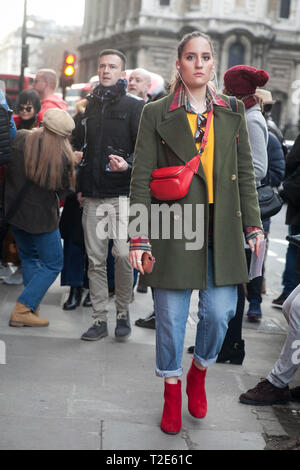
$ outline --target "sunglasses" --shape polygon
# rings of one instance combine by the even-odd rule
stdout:
[[[32,111],[33,107],[34,106],[26,106],[20,105],[19,108],[20,111],[24,111],[28,112],[28,113]]]

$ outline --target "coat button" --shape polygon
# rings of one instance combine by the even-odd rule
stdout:
[[[165,144],[167,143],[163,140],[161,141],[164,146]]]
[[[236,181],[237,179],[237,177],[234,173],[231,177],[232,182],[233,181]]]
[[[175,221],[179,221],[180,220],[180,216],[178,215],[174,215],[174,219]]]
[[[237,211],[236,214],[237,217],[242,217],[242,212],[241,211]]]

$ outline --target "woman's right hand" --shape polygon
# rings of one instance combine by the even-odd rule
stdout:
[[[144,271],[142,265],[142,258],[144,251],[140,250],[131,250],[129,254],[129,262],[133,268],[138,270],[142,275],[144,275]]]

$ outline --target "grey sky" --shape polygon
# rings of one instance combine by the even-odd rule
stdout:
[[[74,25],[80,25],[83,23],[84,15],[84,0],[53,0],[49,1],[41,0],[27,0],[28,8],[28,15],[32,14],[46,18],[53,19],[59,24]],[[6,2],[3,0],[0,1],[6,4],[1,6],[1,26],[0,37],[2,38],[10,32],[22,25],[23,17],[24,0],[10,0]]]

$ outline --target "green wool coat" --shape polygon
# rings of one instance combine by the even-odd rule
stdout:
[[[197,150],[184,107],[169,111],[174,94],[145,106],[142,116],[136,146],[132,174],[130,196],[130,204],[142,204],[147,207],[149,214],[149,232],[143,234],[149,236],[152,246],[152,252],[157,260],[152,274],[143,276],[143,283],[149,286],[166,289],[207,289],[209,214],[208,196],[206,180],[201,163],[198,172],[193,178],[189,193],[184,199],[166,203],[169,207],[176,204],[170,217],[177,230],[171,228],[169,239],[163,239],[161,227],[158,233],[151,234],[153,219],[150,214],[152,204],[162,204],[151,196],[149,186],[153,170],[164,167],[183,165],[197,154]],[[244,244],[244,227],[262,227],[259,208],[251,153],[243,103],[238,100],[238,112],[233,112],[229,106],[214,105],[214,123],[215,143],[214,166],[214,215],[213,242],[215,286],[233,285],[249,281]],[[192,229],[196,229],[200,240],[202,233],[204,238],[203,245],[186,248],[191,241],[189,233],[185,237],[184,220],[192,221]],[[178,227],[182,224],[183,237],[178,236]],[[196,204],[199,210],[198,221],[196,215]],[[218,96],[228,103],[228,97]],[[188,218],[189,210],[193,207],[192,215]],[[167,216],[161,217],[166,222]],[[204,210],[201,217],[201,206]],[[136,235],[131,232],[130,236]]]

